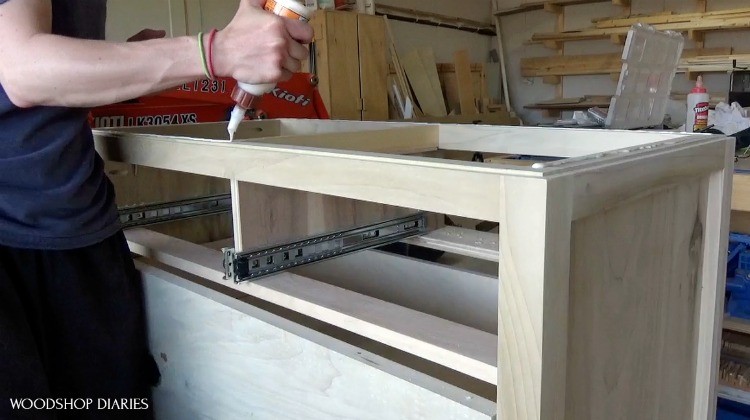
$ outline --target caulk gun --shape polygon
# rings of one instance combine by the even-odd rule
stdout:
[[[236,105],[231,113],[228,129],[230,140],[233,140],[236,131],[240,123],[244,118],[247,110],[252,108],[260,99],[263,95],[271,91],[275,88],[275,84],[264,84],[252,85],[238,81],[237,85],[232,92],[231,97],[235,101]],[[306,22],[310,20],[311,10],[302,4],[294,0],[267,0],[264,6],[264,9],[279,16],[296,20],[301,20]]]

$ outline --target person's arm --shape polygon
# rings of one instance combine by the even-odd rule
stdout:
[[[203,71],[196,36],[123,43],[74,39],[50,34],[51,26],[51,0],[10,0],[0,5],[0,82],[13,103],[21,107],[44,106],[91,107],[115,103],[164,90],[203,77]],[[312,41],[312,28],[307,24],[280,18],[260,9],[261,0],[241,0],[240,6],[232,22],[217,34],[214,44],[214,62],[216,76],[231,77],[249,83],[273,83],[286,79],[300,68],[300,61],[308,56],[307,50],[302,44]]]

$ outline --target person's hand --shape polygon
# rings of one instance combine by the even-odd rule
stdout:
[[[166,35],[166,31],[162,30],[148,29],[144,29],[138,33],[127,39],[127,42],[133,42],[144,41],[154,39],[164,38]]]
[[[241,0],[237,13],[227,27],[216,34],[213,47],[213,62],[216,75],[220,77],[230,77],[242,82],[253,84],[275,83],[286,80],[301,69],[301,61],[308,57],[308,51],[303,44],[309,44],[313,39],[313,28],[307,23],[286,18],[282,18],[262,9],[265,0]]]

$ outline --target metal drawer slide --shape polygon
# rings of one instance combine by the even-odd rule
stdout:
[[[358,251],[388,244],[410,237],[427,233],[426,216],[423,212],[413,215],[354,229],[335,232],[309,238],[288,244],[246,252],[238,253],[232,248],[223,249],[224,259],[225,279],[240,283],[253,280],[291,268],[320,261]]]

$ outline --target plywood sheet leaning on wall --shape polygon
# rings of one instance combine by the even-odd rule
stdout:
[[[466,50],[455,51],[454,57],[455,71],[457,83],[457,88],[460,105],[460,113],[464,115],[468,115],[477,113],[475,102],[475,98],[473,94],[473,89],[471,75],[471,67],[469,58]]]
[[[428,47],[413,50],[403,57],[402,64],[407,75],[412,88],[415,92],[416,98],[422,111],[425,115],[436,116],[446,116],[447,112],[438,74],[433,51]]]

